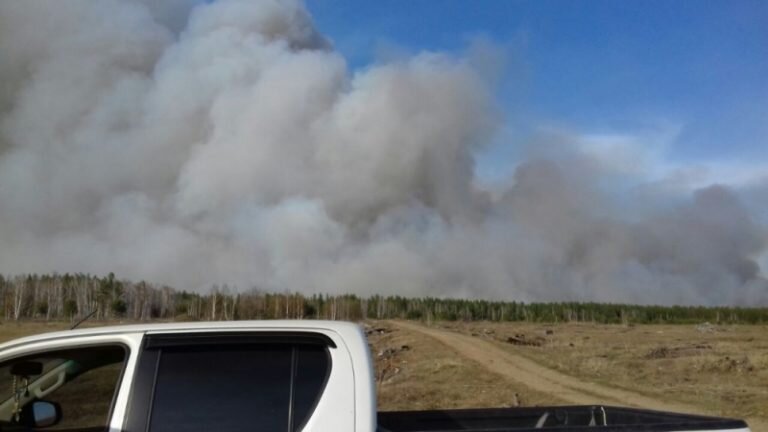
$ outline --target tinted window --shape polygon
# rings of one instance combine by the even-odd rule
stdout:
[[[167,347],[161,348],[149,429],[153,432],[180,431],[269,432],[299,430],[307,420],[324,386],[329,370],[329,355],[324,346],[295,346],[290,344],[224,345],[188,347]]]

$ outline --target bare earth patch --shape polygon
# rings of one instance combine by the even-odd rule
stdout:
[[[379,409],[383,411],[452,408],[528,406],[566,403],[556,396],[532,389],[519,382],[497,374],[471,359],[457,354],[451,347],[418,331],[414,331],[391,322],[369,323],[367,332],[376,368]]]
[[[429,327],[411,322],[396,322],[399,328],[429,336],[449,347],[453,353],[475,361],[486,369],[545,393],[556,394],[569,403],[597,403],[627,405],[647,408],[743,418],[747,419],[754,430],[768,430],[768,333],[765,326],[716,327],[677,326],[636,326],[573,324],[554,325],[510,323],[439,323]],[[534,340],[536,344],[521,343]]]

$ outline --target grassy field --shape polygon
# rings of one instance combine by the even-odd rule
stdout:
[[[504,407],[534,405],[559,404],[564,402],[555,396],[532,389],[518,383],[503,379],[476,362],[457,355],[447,346],[426,336],[398,328],[387,322],[374,322],[366,327],[374,361],[377,384],[379,409],[384,411],[401,410],[417,410],[443,408]]]
[[[23,322],[0,322],[0,343],[21,337],[47,332],[66,330],[72,325],[67,322]]]
[[[484,340],[503,350],[532,360],[551,369],[583,380],[630,391],[662,401],[685,404],[705,413],[765,421],[768,417],[768,326],[659,325],[621,326],[617,325],[563,324],[559,325],[478,323],[435,323],[433,327],[445,329]],[[378,390],[384,407],[398,408],[401,404],[396,397],[401,389],[412,388],[415,393],[425,393],[436,385],[416,372],[433,368],[441,372],[441,364],[451,359],[449,347],[444,346],[436,348],[429,347],[419,356],[416,351],[403,354],[402,378],[383,383]],[[387,346],[395,346],[410,336],[400,330],[387,335],[371,337],[376,352]],[[557,397],[519,389],[523,404],[557,403]],[[506,387],[499,379],[483,377],[494,385],[488,390],[499,398],[487,397],[484,405],[504,405],[503,393],[490,390]],[[459,361],[465,373],[456,374],[457,382],[474,382],[471,372],[478,365]],[[454,405],[475,406],[474,399],[453,399]],[[449,350],[448,357],[437,349]]]
[[[768,417],[768,326],[666,325],[639,325],[635,326],[582,324],[466,323],[441,322],[430,326],[485,341],[502,350],[534,361],[555,371],[587,381],[630,391],[660,400],[693,406],[706,413],[765,421]],[[557,396],[500,376],[484,365],[460,355],[449,345],[417,332],[409,331],[389,321],[365,323],[375,364],[380,410],[476,407],[524,406],[559,404],[566,402]],[[0,342],[30,334],[66,329],[69,323],[6,323],[0,324]],[[86,326],[98,326],[106,323],[90,322]]]

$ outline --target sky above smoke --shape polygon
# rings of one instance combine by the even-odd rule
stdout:
[[[491,181],[478,175],[477,154],[505,138],[506,116],[495,96],[499,68],[504,68],[504,51],[487,41],[470,42],[462,55],[427,52],[392,57],[355,69],[316,28],[302,3],[291,1],[146,2],[73,0],[63,7],[40,1],[0,2],[0,273],[87,272],[169,284],[180,289],[205,290],[215,283],[268,290],[327,293],[430,295],[533,301],[563,300],[676,304],[768,304],[766,267],[768,180],[721,184],[714,173],[684,166],[660,170],[656,149],[670,131],[642,137],[592,136],[544,127],[521,142],[508,136],[518,158]]]

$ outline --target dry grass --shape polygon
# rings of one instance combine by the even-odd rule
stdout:
[[[6,342],[18,338],[26,336],[49,332],[64,330],[72,326],[68,323],[64,322],[0,322],[0,343]]]
[[[107,423],[113,396],[122,370],[123,364],[113,364],[88,371],[71,382],[52,393],[50,399],[60,403],[63,415],[61,423],[49,430],[71,430],[81,428],[93,428],[104,427]]]
[[[510,381],[486,370],[483,366],[470,360],[458,357],[446,346],[428,337],[392,327],[385,322],[370,323],[372,328],[383,328],[388,331],[382,335],[375,332],[369,336],[378,381],[378,397],[379,409],[383,411],[398,410],[416,410],[445,408],[497,407],[525,405],[542,405],[563,403],[557,397],[532,390],[516,382]]]
[[[464,333],[485,337],[504,349],[534,360],[553,369],[578,378],[632,391],[664,401],[684,403],[695,406],[714,415],[744,418],[768,419],[768,326],[733,326],[651,325],[626,326],[616,325],[566,324],[558,325],[475,323],[440,324],[439,326]],[[507,338],[516,334],[544,340],[540,347],[516,345],[506,342]]]

